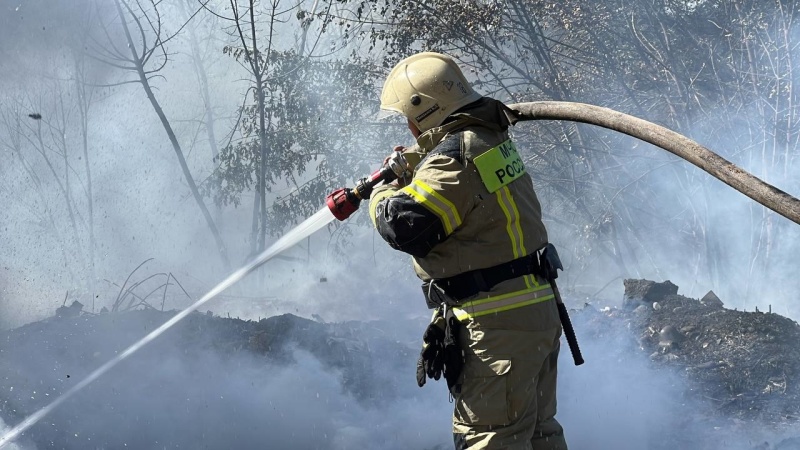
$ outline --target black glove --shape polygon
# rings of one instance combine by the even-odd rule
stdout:
[[[447,383],[450,393],[454,396],[460,392],[460,387],[457,383],[463,368],[464,362],[464,358],[461,347],[459,343],[459,334],[462,323],[448,310],[447,319],[448,326],[447,326],[443,343],[444,363],[444,377]]]
[[[417,378],[418,386],[423,387],[427,378],[440,379],[444,368],[444,346],[445,332],[444,327],[445,323],[443,317],[439,316],[429,324],[423,336],[423,348],[417,363]]]

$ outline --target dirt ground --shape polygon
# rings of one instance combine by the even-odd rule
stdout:
[[[298,351],[317,360],[321,370],[337,374],[341,389],[358,401],[371,405],[384,403],[387,408],[407,394],[403,387],[416,360],[418,342],[395,334],[379,322],[322,323],[289,314],[253,321],[193,313],[136,355],[134,362],[124,363],[24,436],[38,448],[113,448],[123,443],[131,448],[147,448],[156,439],[167,448],[210,446],[207,436],[200,440],[191,433],[175,433],[171,428],[194,427],[195,416],[206,417],[195,405],[202,402],[209,412],[205,420],[217,420],[222,413],[241,418],[243,398],[226,399],[212,391],[225,383],[232,385],[243,380],[236,374],[244,372],[266,377],[297,364]],[[570,312],[581,340],[604,342],[626,340],[624,356],[638,355],[656,370],[669,372],[687,383],[685,396],[704,410],[687,412],[686,426],[696,427],[690,434],[666,425],[649,448],[654,450],[682,448],[701,449],[731,448],[720,443],[738,428],[783,430],[773,439],[735,446],[755,450],[800,450],[800,324],[774,313],[730,310],[712,293],[699,300],[677,295],[678,287],[667,281],[625,280],[625,298],[621,308],[598,308],[591,305]],[[55,317],[0,333],[0,416],[8,424],[16,423],[42,407],[108,359],[172,317],[175,311],[137,310],[119,313],[87,314],[76,304],[60,308]],[[219,438],[241,440],[242,426]],[[139,402],[135,412],[128,410],[132,398]],[[697,435],[713,444],[697,446]],[[143,427],[162,434],[140,435]],[[153,393],[152,399],[141,400],[142,391]],[[160,430],[158,423],[171,423],[170,429]],[[180,411],[194,411],[184,419]],[[593,353],[587,360],[604,356]],[[569,358],[565,345],[564,359]]]

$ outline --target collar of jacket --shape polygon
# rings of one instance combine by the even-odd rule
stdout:
[[[447,135],[472,126],[484,127],[498,131],[504,131],[517,122],[518,118],[515,112],[499,101],[489,97],[483,97],[477,101],[467,105],[448,117],[442,125],[431,129],[420,135],[416,141],[423,153],[427,153],[437,146]]]

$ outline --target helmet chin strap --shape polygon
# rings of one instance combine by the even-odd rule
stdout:
[[[408,128],[411,133],[415,139],[419,137],[422,133],[416,125],[412,120],[409,119],[407,120],[408,124]]]

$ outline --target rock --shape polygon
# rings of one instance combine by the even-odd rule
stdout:
[[[623,300],[623,309],[633,310],[637,307],[642,304],[652,305],[652,303],[660,300],[667,295],[676,295],[679,288],[668,280],[662,283],[658,283],[649,280],[635,279],[626,279],[624,282],[625,292]]]
[[[660,330],[659,337],[659,344],[673,344],[680,343],[683,339],[684,336],[675,327],[671,325],[667,325]]]
[[[660,352],[666,354],[678,349],[681,341],[683,341],[684,337],[673,325],[664,326],[659,333],[659,342],[658,344]]]
[[[711,289],[705,296],[700,299],[700,301],[704,306],[716,308],[723,308],[724,304],[716,295]]]
[[[658,311],[659,310],[662,308],[661,304],[658,302],[654,302],[652,306],[654,310]]]
[[[75,317],[79,316],[83,308],[83,304],[76,300],[68,307],[64,306],[59,307],[56,311],[56,317],[63,318],[68,318]]]
[[[800,325],[791,319],[778,315],[727,309],[712,291],[702,301],[674,294],[677,289],[673,284],[639,280],[625,280],[626,305],[614,316],[608,316],[608,320],[620,322],[613,325],[604,325],[605,329],[629,327],[638,338],[636,346],[656,364],[681,370],[687,377],[691,392],[699,395],[701,399],[709,399],[722,414],[736,419],[757,420],[766,423],[790,423],[794,426],[800,425],[800,385],[797,381],[800,373]],[[716,447],[689,447],[680,448],[715,448]],[[661,309],[653,309],[656,302]]]

